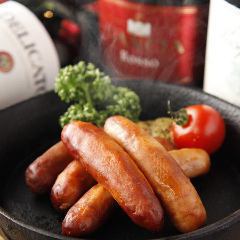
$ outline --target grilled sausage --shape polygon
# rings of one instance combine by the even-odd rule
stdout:
[[[51,199],[54,206],[58,210],[65,210],[72,206],[84,192],[90,188],[93,183],[93,178],[87,174],[85,170],[81,165],[79,161],[75,160],[59,175],[52,189]],[[210,162],[209,155],[204,150],[200,149],[186,149],[175,150],[169,151],[170,155],[174,158],[181,168],[186,176],[191,177],[196,177],[204,174],[208,172],[210,167]],[[98,201],[97,197],[95,201]]]
[[[105,123],[104,130],[122,146],[124,147],[145,175],[162,202],[172,221],[179,231],[184,232],[189,232],[198,228],[203,225],[206,219],[206,212],[198,194],[188,178],[184,174],[176,162],[160,143],[143,130],[138,127],[134,122],[120,116],[109,117]]]
[[[59,142],[49,149],[39,157],[32,163],[29,166],[26,170],[25,175],[25,180],[27,185],[31,191],[38,194],[42,194],[50,191],[57,177],[67,166],[72,160],[72,158],[65,147],[62,142]]]
[[[69,209],[62,224],[62,232],[64,235],[77,237],[91,233],[98,229],[106,220],[109,215],[110,215],[113,208],[115,202],[110,193],[106,190],[99,184],[98,184],[93,187],[80,198],[78,202]]]
[[[55,209],[62,211],[63,211],[69,208],[75,203],[76,203],[80,196],[81,196],[94,184],[94,180],[85,170],[81,164],[79,160],[75,160],[71,162],[57,178],[55,183],[52,188],[51,195],[51,200],[53,205]]]
[[[155,137],[156,140],[168,151],[175,150],[176,148],[173,143],[168,140],[164,138],[159,137]]]
[[[79,201],[67,214],[64,221],[62,226],[63,234],[71,236],[80,236],[94,232],[97,229],[105,222],[106,216],[110,215],[112,207],[115,201],[114,200],[107,190],[106,190],[98,184],[98,187],[96,186],[89,190]],[[182,169],[185,175],[189,177],[195,177],[203,174],[209,171],[210,163],[209,155],[204,150],[200,149],[181,149],[177,150],[169,151],[170,155],[175,159]],[[75,185],[75,192],[77,189]],[[73,187],[71,184],[71,188]]]
[[[101,129],[90,123],[79,122],[73,122],[65,126],[62,132],[62,141],[75,158],[79,159],[86,169],[104,188],[110,192],[113,197],[133,221],[140,226],[152,231],[158,231],[162,227],[163,221],[163,212],[159,202],[153,192],[151,187],[142,173],[137,167],[133,161],[126,152]]]
[[[210,164],[210,159],[208,154],[205,150],[201,149],[191,148],[183,148],[185,149],[173,150],[169,151],[169,153],[179,165],[183,171],[185,175],[189,177],[189,178],[193,178],[207,173],[209,171],[211,163]]]

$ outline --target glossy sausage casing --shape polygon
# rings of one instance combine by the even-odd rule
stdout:
[[[108,215],[110,215],[112,207],[115,201],[114,200],[107,190],[106,190],[98,184],[98,186],[93,187],[89,192],[82,197],[79,201],[67,214],[63,222],[62,227],[63,234],[70,236],[80,236],[91,233],[98,229],[105,221]],[[170,155],[174,157],[177,162],[183,170],[184,174],[187,176],[195,177],[201,175],[205,173],[209,170],[210,164],[210,160],[208,154],[204,150],[200,149],[181,149],[169,151]],[[75,189],[75,191],[78,191],[77,185],[73,186]],[[68,174],[66,177],[66,181],[68,182],[67,178],[72,176]],[[163,143],[165,147],[165,140]]]
[[[90,188],[93,183],[93,178],[87,173],[78,160],[73,160],[67,167],[58,177],[52,189],[51,196],[52,202],[54,207],[58,210],[65,210],[72,206],[84,192]],[[209,156],[206,151],[201,149],[183,148],[185,149],[172,150],[168,152],[174,159],[178,164],[186,176],[190,178],[196,177],[205,174],[209,171],[210,167],[210,160]],[[165,147],[167,141],[163,141],[164,147]]]
[[[164,138],[158,137],[153,137],[168,151],[175,150],[176,148],[173,143],[168,140]]]
[[[57,177],[67,166],[72,160],[71,156],[62,142],[58,142],[39,157],[32,163],[29,166],[26,170],[25,175],[25,180],[27,185],[31,190],[33,192],[38,194],[42,194],[50,191]]]
[[[172,221],[179,231],[184,232],[189,232],[198,228],[203,225],[206,219],[206,211],[195,189],[188,178],[184,174],[176,162],[160,143],[143,130],[138,127],[134,122],[120,116],[109,117],[105,123],[104,130],[120,144],[130,155],[145,175],[162,202]]]
[[[63,211],[69,208],[75,203],[76,203],[80,196],[81,196],[93,185],[95,181],[94,180],[86,171],[78,160],[74,160],[69,164],[57,178],[55,183],[52,188],[51,195],[51,200],[54,207],[58,210]]]
[[[79,122],[73,122],[65,126],[62,132],[62,141],[75,158],[79,158],[79,159],[86,169],[104,188],[110,192],[113,197],[133,221],[137,224],[152,231],[159,231],[163,223],[163,212],[159,202],[154,193],[151,187],[142,173],[135,164],[128,154],[124,151],[122,147],[113,140],[101,129],[90,123]]]
[[[185,175],[189,177],[189,178],[193,178],[207,173],[209,170],[211,165],[210,158],[208,154],[205,150],[201,149],[193,148],[184,148],[182,149],[169,151],[169,153],[179,165],[183,171]]]
[[[98,229],[105,221],[110,214],[115,202],[110,193],[106,190],[99,184],[98,184],[93,187],[80,198],[78,202],[69,209],[62,224],[62,234],[69,236],[74,236],[76,237],[91,233]]]

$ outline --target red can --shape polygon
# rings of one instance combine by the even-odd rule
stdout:
[[[144,0],[140,1],[114,0],[99,0],[99,5],[100,27],[102,52],[105,63],[112,72],[114,76],[132,79],[140,79],[159,80],[173,83],[197,85],[197,81],[202,80],[203,72],[205,49],[208,9],[208,2],[196,0],[189,1],[172,0],[148,1]],[[188,2],[188,5],[183,3]]]

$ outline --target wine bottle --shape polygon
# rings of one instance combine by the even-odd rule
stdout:
[[[209,24],[207,44],[206,63],[205,69],[204,90],[212,94],[222,98],[230,102],[240,106],[240,0],[212,0],[210,6]]]
[[[74,2],[67,0],[69,1],[58,0],[60,1],[52,0],[15,0],[24,5],[34,13],[42,23],[50,35],[54,43],[57,50],[60,61],[61,67],[78,61],[79,57],[81,44],[80,43],[80,27],[75,17],[75,13],[80,8]]]
[[[79,42],[80,29],[76,23],[72,20],[72,16],[63,5],[54,1],[40,1],[36,0],[32,1],[22,0],[22,4],[14,1],[10,1],[0,4],[0,98],[0,109],[4,108],[29,98],[46,92],[53,89],[55,78],[59,70],[60,64],[62,66],[77,61]]]

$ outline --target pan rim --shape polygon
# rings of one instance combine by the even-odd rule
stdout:
[[[202,237],[211,234],[221,231],[239,222],[240,222],[240,209],[237,210],[231,214],[215,222],[196,230],[192,232],[181,234],[166,237],[156,238],[151,239],[154,240],[167,240],[180,239],[178,240],[185,239],[194,239],[201,236]],[[22,221],[18,220],[6,211],[1,207],[0,208],[0,215],[15,224],[30,231],[34,232],[47,237],[51,237],[52,239],[69,240],[77,240],[75,239],[84,240],[89,240],[94,238],[74,238],[50,232],[50,231],[45,230],[38,227],[35,227]]]
[[[194,92],[200,96],[206,96],[219,102],[232,107],[239,110],[240,112],[240,106],[239,106],[212,94],[204,91],[199,88],[192,86],[187,86],[175,84],[164,82],[159,81],[159,82],[148,80],[132,80],[134,79],[125,80],[114,78],[112,80],[113,84],[117,84],[117,85],[121,86],[120,82],[125,84],[124,87],[128,87],[127,84],[126,83],[130,82],[131,83],[135,82],[138,83],[147,82],[147,84],[155,85],[159,85],[165,88],[173,90],[182,89],[189,92]],[[22,105],[24,105],[35,100],[43,97],[48,94],[57,94],[53,91],[55,90],[51,90],[37,96],[35,96],[30,99],[25,100],[14,105],[10,106],[5,109],[0,109],[0,114],[9,111],[18,107]]]

